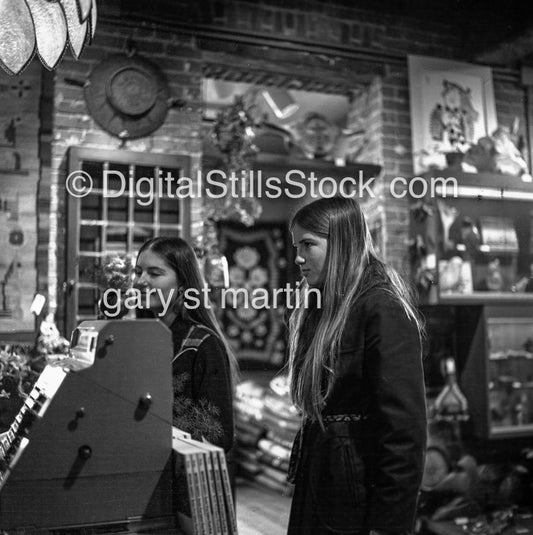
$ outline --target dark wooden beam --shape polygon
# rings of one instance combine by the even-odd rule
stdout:
[[[204,76],[237,81],[243,81],[260,85],[272,85],[296,89],[341,94],[348,94],[368,85],[375,77],[383,75],[384,67],[380,64],[319,55],[296,51],[289,52],[266,47],[228,43],[224,46],[213,40],[201,39],[198,45],[202,52]]]

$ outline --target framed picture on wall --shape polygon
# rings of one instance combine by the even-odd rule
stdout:
[[[413,165],[415,173],[420,174],[432,168],[445,168],[453,162],[455,157],[464,153],[482,137],[492,134],[497,127],[496,113],[491,68],[450,60],[421,56],[410,55],[408,59],[411,114]]]

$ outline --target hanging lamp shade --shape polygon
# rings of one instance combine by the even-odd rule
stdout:
[[[74,57],[78,59],[86,43],[90,42],[94,35],[96,24],[96,0],[0,0],[0,66],[10,75],[20,74],[36,54],[47,69],[51,70],[55,69],[63,55],[68,44]]]

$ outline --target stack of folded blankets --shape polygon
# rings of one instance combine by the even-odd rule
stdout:
[[[292,496],[292,486],[286,481],[292,444],[300,425],[301,419],[296,408],[292,405],[288,392],[287,376],[280,376],[273,379],[267,388],[252,381],[246,381],[238,384],[235,403],[235,413],[237,433],[237,459],[239,466],[239,474],[285,495]]]

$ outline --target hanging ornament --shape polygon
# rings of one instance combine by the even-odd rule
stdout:
[[[242,96],[237,96],[233,105],[219,112],[213,128],[213,140],[217,148],[222,152],[226,165],[230,171],[236,171],[250,167],[257,152],[257,148],[254,143],[254,139],[255,135],[254,131],[255,123],[247,107],[245,105]]]
[[[250,108],[246,106],[242,96],[237,96],[233,105],[219,112],[213,128],[212,136],[214,143],[221,153],[229,175],[234,180],[231,193],[222,199],[209,198],[205,200],[203,211],[203,232],[196,240],[195,247],[206,281],[214,288],[229,287],[229,270],[227,258],[223,255],[219,248],[216,223],[223,220],[236,220],[250,227],[263,211],[259,200],[251,195],[252,190],[250,182],[252,176],[251,172],[258,148],[254,144],[254,128],[256,124],[250,112]]]
[[[252,225],[262,212],[262,208],[259,200],[251,195],[252,188],[250,182],[252,175],[251,171],[258,150],[254,143],[255,133],[253,128],[257,125],[250,112],[250,107],[246,106],[242,96],[237,96],[233,105],[219,112],[213,128],[212,136],[215,145],[221,152],[229,175],[235,174],[236,179],[232,191],[236,191],[238,195],[229,195],[222,199],[208,199],[205,208],[205,216],[215,221],[231,219],[237,220],[248,226]]]

